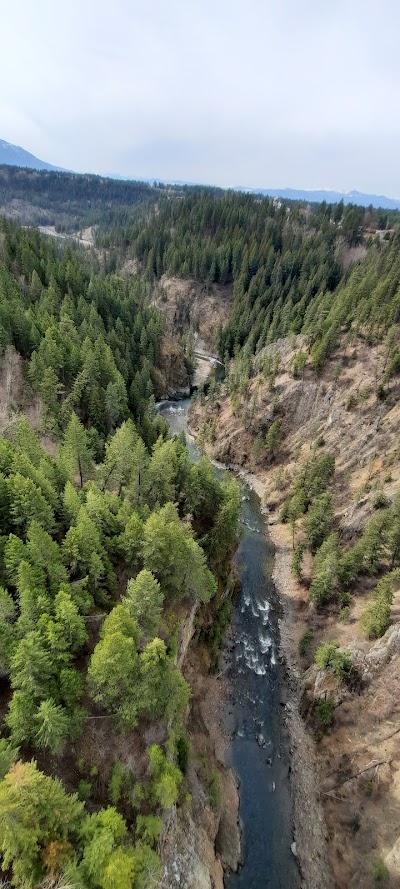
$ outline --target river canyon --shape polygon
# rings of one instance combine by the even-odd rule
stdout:
[[[240,540],[236,556],[236,565],[239,582],[239,592],[234,601],[231,624],[222,658],[223,669],[229,685],[230,707],[221,717],[230,736],[226,765],[233,769],[238,783],[240,800],[241,864],[237,873],[226,873],[225,889],[295,889],[301,885],[293,841],[292,806],[290,774],[290,741],[285,724],[285,694],[284,669],[280,661],[278,624],[280,604],[272,579],[274,554],[257,494],[242,482],[242,501],[240,521]],[[174,434],[187,433],[190,398],[175,402],[165,402],[159,405],[159,410],[168,422]],[[189,436],[188,443],[192,459],[197,460],[201,453]],[[227,472],[216,467],[215,473]]]

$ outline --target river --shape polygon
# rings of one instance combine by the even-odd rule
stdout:
[[[279,638],[278,623],[280,604],[271,578],[274,553],[261,511],[259,497],[242,482],[241,530],[242,534],[236,557],[240,587],[240,591],[234,603],[230,641],[224,655],[232,708],[224,717],[232,735],[227,764],[233,768],[239,784],[242,851],[242,864],[237,874],[226,874],[225,889],[299,889],[300,879],[296,860],[291,850],[293,839],[289,741],[284,722],[285,689],[283,669],[279,661]],[[165,402],[158,406],[174,434],[187,430],[187,420],[190,398],[177,402]],[[192,459],[197,460],[200,455],[194,443],[187,440]]]

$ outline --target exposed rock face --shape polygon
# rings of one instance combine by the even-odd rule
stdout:
[[[162,873],[158,889],[171,889],[175,887],[179,889],[223,889],[223,870],[221,862],[216,858],[211,826],[206,830],[200,824],[195,824],[189,812],[180,813],[179,818],[174,808],[165,827],[162,852]]]
[[[400,653],[400,625],[398,624],[389,628],[382,638],[378,639],[367,653],[354,648],[353,653],[353,660],[365,680],[368,681],[376,674],[388,665],[390,661]]]
[[[281,650],[289,669],[288,686],[290,697],[286,708],[288,729],[290,733],[292,752],[292,781],[293,811],[295,844],[295,854],[299,861],[303,889],[333,889],[334,883],[328,857],[327,832],[320,792],[320,784],[321,778],[313,741],[299,712],[306,696],[297,659],[297,648],[293,638],[296,619],[292,597],[293,577],[290,570],[291,560],[291,548],[279,538],[274,527],[271,534],[276,547],[275,561],[273,579],[280,596],[284,614],[280,622]],[[308,707],[313,696],[310,691]],[[313,690],[313,684],[310,678],[310,685]]]
[[[348,646],[352,656],[352,664],[364,686],[368,685],[400,654],[400,625],[396,625],[389,628],[383,637],[377,640],[368,651],[364,651],[354,642]],[[307,671],[304,676],[301,688],[301,709],[304,716],[306,716],[313,702],[330,695],[336,708],[352,695],[352,691],[344,683],[339,681],[331,671],[319,670],[313,664]]]
[[[162,400],[172,398],[183,398],[190,395],[190,379],[183,358],[183,354],[182,350],[174,340],[165,336],[162,346],[160,365],[160,370],[155,369],[154,372],[156,387],[156,396],[158,400]]]
[[[170,336],[174,336],[191,333],[198,341],[198,346],[202,345],[214,355],[216,350],[215,335],[220,325],[226,323],[230,315],[232,303],[232,285],[222,286],[214,284],[208,290],[200,283],[190,279],[169,278],[164,275],[154,295],[154,303],[165,318],[167,330]]]
[[[398,381],[392,383],[386,401],[380,401],[376,393],[377,380],[382,378],[386,352],[381,346],[371,347],[360,337],[350,346],[343,344],[318,377],[307,365],[302,378],[293,378],[292,366],[294,354],[307,349],[303,336],[284,338],[262,350],[255,360],[256,375],[249,381],[247,392],[234,412],[228,392],[222,390],[216,403],[206,405],[194,404],[189,421],[195,434],[205,421],[209,426],[209,439],[216,444],[207,447],[212,457],[227,464],[236,464],[258,474],[265,483],[269,501],[283,498],[292,477],[297,474],[300,464],[309,458],[311,449],[318,438],[336,457],[335,507],[346,539],[350,540],[364,527],[370,516],[374,489],[381,485],[389,499],[394,496],[400,485],[400,467],[397,454],[400,419],[400,386]],[[254,446],[258,435],[264,443],[268,428],[276,418],[281,422],[281,442],[272,460],[264,448]],[[263,369],[273,355],[281,362],[271,390],[271,383],[265,376]]]
[[[237,870],[240,857],[240,835],[238,821],[239,798],[235,779],[231,770],[225,766],[225,754],[228,738],[222,725],[222,715],[225,705],[226,689],[223,682],[214,675],[209,675],[203,661],[205,652],[200,653],[191,643],[195,630],[197,607],[195,602],[181,621],[177,658],[177,663],[184,673],[192,688],[193,696],[187,722],[187,728],[191,743],[191,761],[186,777],[186,785],[191,797],[190,807],[177,810],[175,806],[166,817],[160,850],[162,867],[162,874],[158,889],[170,889],[175,886],[184,889],[223,889],[223,869]],[[218,771],[221,792],[222,806],[216,812],[212,808],[207,790],[207,780],[214,771]]]
[[[375,512],[376,492],[382,491],[389,502],[400,489],[399,437],[400,419],[400,382],[398,376],[389,384],[384,402],[377,395],[377,384],[384,373],[385,351],[381,346],[370,346],[360,333],[351,343],[343,341],[318,378],[307,364],[303,378],[293,378],[292,359],[298,350],[308,351],[303,337],[277,341],[256,358],[256,375],[242,383],[246,393],[232,403],[227,386],[205,402],[199,399],[194,405],[189,422],[194,433],[201,431],[209,454],[229,465],[239,465],[248,473],[256,473],[276,550],[275,579],[286,616],[281,628],[282,648],[299,689],[297,701],[306,720],[302,722],[296,709],[287,718],[294,741],[293,782],[296,846],[306,889],[334,886],[338,889],[373,889],[375,861],[382,859],[390,870],[386,885],[392,889],[400,886],[400,759],[400,589],[393,591],[392,625],[383,638],[373,643],[363,633],[359,618],[378,577],[361,576],[353,588],[348,613],[339,619],[339,602],[321,612],[309,605],[308,594],[312,560],[308,553],[304,556],[302,585],[291,574],[292,542],[290,530],[279,522],[280,508],[302,463],[327,450],[335,456],[336,466],[333,486],[336,528],[345,547],[356,542]],[[350,689],[330,674],[309,666],[320,643],[334,640],[350,651],[359,679]],[[334,724],[315,745],[310,707],[315,699],[326,695],[334,700]],[[273,458],[263,447],[270,424],[277,418],[281,423],[281,440]],[[299,657],[299,642],[306,628],[314,631],[310,648],[305,657]],[[279,354],[280,363],[274,380],[269,379],[267,355]],[[301,528],[296,528],[296,543],[301,539]]]
[[[224,868],[236,872],[240,859],[240,836],[238,826],[238,808],[239,802],[237,786],[232,771],[228,770],[223,774],[222,787],[223,808],[220,817],[219,825],[215,843],[215,849],[220,858]]]
[[[178,648],[176,663],[179,669],[182,669],[183,664],[187,655],[189,646],[194,634],[195,626],[195,619],[198,608],[198,603],[194,602],[188,613],[187,617],[181,622],[179,631]]]

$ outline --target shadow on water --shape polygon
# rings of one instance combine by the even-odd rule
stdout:
[[[291,817],[292,813],[289,773],[289,742],[284,723],[284,690],[283,671],[278,659],[279,637],[278,629],[279,603],[272,579],[274,550],[267,536],[258,496],[246,486],[242,484],[241,539],[236,558],[241,590],[236,600],[232,620],[232,635],[230,648],[225,657],[231,696],[231,709],[225,720],[232,736],[228,762],[235,771],[239,783],[242,838],[242,865],[237,874],[228,874],[225,879],[226,889],[296,889],[301,885],[298,868],[290,847],[293,840]],[[190,398],[178,402],[164,402],[159,408],[175,434],[187,430],[187,416]],[[192,459],[197,460],[200,454],[195,445],[188,441]]]

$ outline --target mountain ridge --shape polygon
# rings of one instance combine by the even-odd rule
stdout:
[[[325,201],[329,204],[342,202],[346,205],[350,204],[356,204],[360,206],[367,207],[371,205],[376,208],[389,209],[396,210],[400,209],[400,199],[392,198],[382,195],[378,195],[361,192],[355,189],[345,192],[328,189],[308,189],[282,188],[247,188],[243,186],[237,186],[232,190],[239,191],[243,191],[254,194],[260,194],[271,197],[297,201],[315,202],[319,203]]]
[[[0,139],[0,165],[14,166],[39,170],[47,170],[57,172],[67,172],[65,169],[48,163],[40,159],[20,146],[15,145],[4,140]]]
[[[231,190],[283,199],[283,200],[302,201],[313,203],[320,203],[324,201],[331,204],[343,201],[344,205],[355,204],[365,207],[371,206],[389,210],[400,210],[400,199],[362,192],[355,189],[345,192],[327,188],[309,189],[259,187],[255,188],[240,185],[231,187]],[[21,147],[0,139],[0,166],[3,165],[57,172],[72,172],[66,169],[51,164],[38,158]],[[212,185],[206,185],[189,181],[166,179],[159,177],[151,177],[139,180],[151,184],[160,183],[164,185],[219,188],[222,186]],[[125,176],[115,173],[108,173],[99,175],[111,179],[123,181],[139,181],[137,177]],[[228,186],[222,190],[229,190]]]

